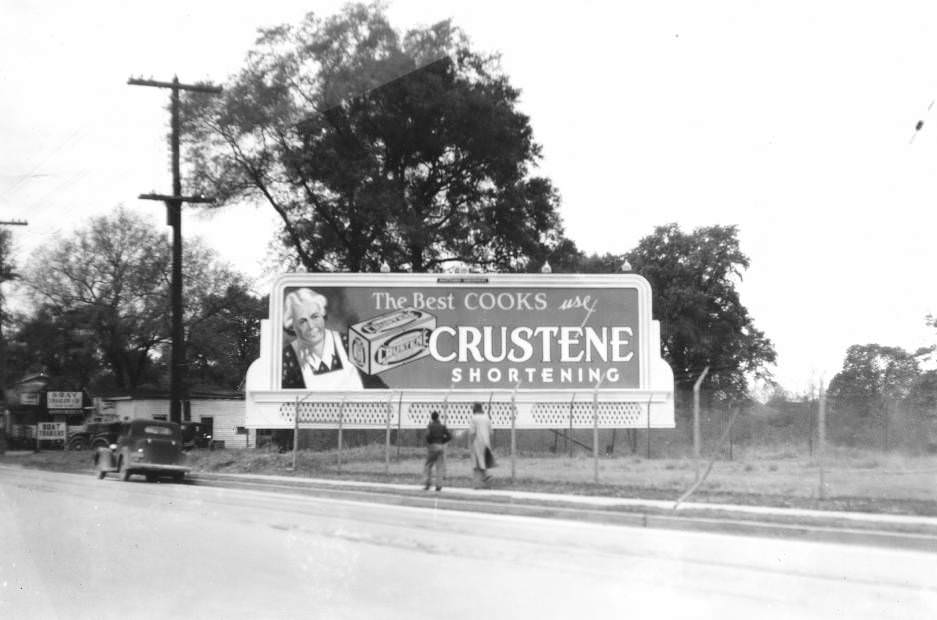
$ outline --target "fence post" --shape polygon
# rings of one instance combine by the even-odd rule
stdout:
[[[825,442],[825,405],[826,397],[824,385],[821,380],[820,387],[818,409],[818,441],[817,450],[819,465],[819,499],[825,499],[824,464]]]
[[[672,508],[675,510],[701,486],[708,476],[723,447],[735,421],[741,409],[735,408],[727,427],[719,439],[715,447],[711,458],[705,471],[684,494],[679,497]]]
[[[449,398],[454,387],[454,383],[451,383],[449,389],[446,394],[444,398],[442,417],[442,423],[447,426],[448,423],[448,418]]]
[[[398,464],[400,460],[401,438],[402,412],[402,400],[403,392],[401,392],[398,402],[398,422],[397,426],[396,457]]]
[[[294,430],[293,445],[292,464],[292,468],[295,472],[297,465],[298,439],[299,424],[300,406],[299,408],[300,400],[298,394],[295,398],[294,417]]]
[[[807,436],[808,442],[808,455],[812,458],[814,450],[814,438],[815,428],[814,413],[811,405],[807,410],[808,422],[807,424],[808,428]]]
[[[340,406],[339,412],[338,437],[337,463],[338,467],[338,473],[341,474],[342,466],[342,455],[343,433],[343,420],[345,401],[347,397],[343,396]]]
[[[385,444],[385,476],[389,476],[390,462],[390,447],[391,423],[393,394],[392,390],[388,398],[387,407],[386,427]]]
[[[576,396],[575,391],[571,397],[569,413],[569,428],[568,433],[566,438],[566,442],[568,447],[568,457],[571,459],[573,455],[573,444],[572,440],[574,408]]]
[[[648,399],[647,408],[647,451],[646,458],[649,460],[651,457],[651,402],[654,394],[650,394]]]
[[[729,460],[732,461],[733,459],[733,445],[734,441],[733,436],[733,430],[730,425],[728,432],[729,432],[728,442],[729,440]],[[737,412],[740,406],[736,405],[733,409]],[[733,420],[738,413],[734,413],[731,417]]]
[[[491,424],[490,442],[492,451],[494,451],[495,445],[495,429],[493,419],[492,420],[491,408],[493,397],[493,391],[489,393],[489,397],[487,405],[487,416]]]
[[[511,456],[511,480],[514,484],[516,472],[516,394],[520,384],[520,381],[518,381],[511,396],[511,436],[510,440]]]
[[[598,423],[598,391],[602,381],[601,377],[597,382],[593,394],[593,445],[594,467],[594,482],[598,484],[599,478],[599,456]]]
[[[694,384],[693,391],[693,432],[694,458],[696,462],[695,480],[699,480],[700,474],[701,443],[700,430],[700,414],[699,393],[701,384],[709,370],[708,364],[702,372]]]
[[[885,400],[884,404],[883,427],[883,452],[888,452],[888,439],[889,417],[889,400]]]

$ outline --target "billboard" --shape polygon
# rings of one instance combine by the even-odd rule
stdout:
[[[435,274],[304,274],[288,274],[278,279],[271,292],[269,317],[262,327],[261,357],[248,373],[248,426],[252,426],[250,413],[267,401],[346,402],[386,401],[392,396],[421,400],[504,400],[507,392],[516,405],[517,399],[568,402],[573,394],[601,393],[605,399],[644,399],[651,392],[672,394],[672,376],[660,359],[659,328],[651,317],[651,290],[646,280],[634,274],[603,276],[544,274],[439,275]]]

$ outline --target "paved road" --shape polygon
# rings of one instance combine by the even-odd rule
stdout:
[[[628,527],[371,504],[252,491],[130,481],[0,467],[0,618],[424,618],[716,617],[721,618],[937,618],[937,553]]]

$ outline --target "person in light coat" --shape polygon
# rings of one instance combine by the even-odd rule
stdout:
[[[491,431],[491,423],[489,417],[484,413],[481,403],[475,402],[473,406],[473,413],[468,430],[469,447],[471,452],[473,464],[473,476],[476,488],[486,485],[490,482],[491,476],[486,471],[495,465],[490,443]]]

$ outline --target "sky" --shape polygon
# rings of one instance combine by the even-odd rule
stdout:
[[[520,109],[527,114],[543,155],[539,170],[559,189],[566,232],[584,252],[625,253],[660,225],[676,221],[686,233],[699,226],[734,225],[751,264],[739,286],[742,302],[778,351],[774,377],[791,393],[807,393],[836,375],[849,345],[875,343],[913,350],[937,343],[937,329],[925,325],[926,314],[937,314],[937,112],[937,6],[930,2],[695,1],[542,3],[483,0],[396,1],[386,7],[392,24],[402,30],[449,18],[467,34],[476,50],[501,54],[501,67],[521,93]],[[259,28],[299,22],[306,13],[335,14],[345,2],[270,0],[262,2],[165,0],[157,3],[2,0],[0,14],[0,220],[25,219],[29,226],[13,228],[18,263],[26,265],[32,252],[122,204],[164,226],[163,204],[136,199],[140,193],[170,193],[167,90],[127,85],[129,77],[223,84],[241,67]],[[183,235],[198,235],[233,266],[265,286],[262,265],[277,223],[264,205],[244,205],[203,213],[189,207],[183,219]]]

